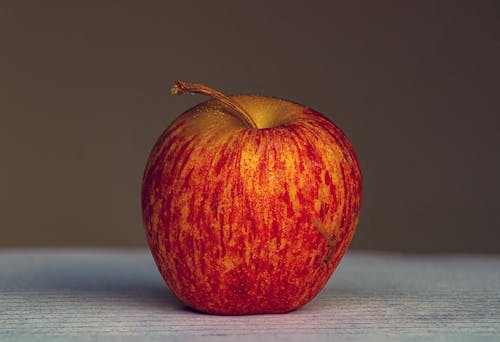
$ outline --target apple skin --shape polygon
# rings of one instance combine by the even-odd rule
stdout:
[[[358,161],[352,146],[340,129],[324,116],[307,107],[282,99],[251,95],[228,96],[250,113],[260,129],[248,128],[227,106],[214,99],[201,103],[179,116],[162,134],[152,149],[145,170],[142,187],[142,212],[147,239],[156,264],[167,285],[180,300],[190,307],[205,313],[231,315],[289,312],[302,306],[315,297],[325,285],[345,253],[352,238],[358,221],[361,202],[362,180]]]

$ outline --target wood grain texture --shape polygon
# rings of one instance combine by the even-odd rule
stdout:
[[[296,311],[287,314],[226,317],[201,314],[186,308],[172,296],[164,284],[148,251],[72,250],[0,250],[0,340],[64,340],[69,337],[79,340],[122,340],[162,339],[169,336],[169,340],[181,341],[185,339],[210,341],[231,339],[238,335],[238,341],[255,340],[256,334],[262,340],[283,340],[290,341],[310,339],[311,335],[317,340],[330,340],[334,337],[341,340],[413,340],[433,338],[459,340],[482,338],[494,340],[500,338],[500,256],[407,256],[395,254],[348,253],[328,285],[313,302]]]

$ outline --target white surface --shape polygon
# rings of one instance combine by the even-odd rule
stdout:
[[[232,340],[236,334],[239,341],[264,340],[322,340],[426,340],[430,337],[442,340],[500,340],[500,256],[404,256],[395,254],[349,253],[344,259],[327,286],[313,302],[294,312],[280,315],[262,315],[229,317],[200,314],[186,308],[172,296],[164,284],[148,251],[70,250],[0,250],[0,340],[64,340],[68,338],[86,340],[143,340],[144,335],[150,340],[201,340],[205,341]]]

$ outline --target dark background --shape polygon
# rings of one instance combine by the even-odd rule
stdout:
[[[500,1],[350,1],[340,2],[196,1],[2,1],[0,10],[0,246],[146,246],[140,214],[140,184],[147,156],[158,135],[178,114],[206,98],[200,96],[170,97],[168,88],[175,79],[199,81],[228,93],[253,93],[281,97],[303,103],[327,115],[344,130],[356,148],[362,167],[365,185],[362,215],[352,248],[417,252],[500,252],[499,165]]]

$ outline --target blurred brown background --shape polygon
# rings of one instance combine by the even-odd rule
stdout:
[[[365,185],[364,205],[353,248],[418,252],[500,252],[500,218],[498,205],[500,164],[499,143],[500,1],[352,1],[340,2],[196,1],[2,1],[0,10],[0,247],[33,246],[146,246],[140,214],[140,183],[145,162],[154,141],[175,116],[205,98],[200,96],[170,97],[169,86],[176,78],[203,82],[228,93],[255,93],[286,98],[309,105],[333,119],[352,140],[362,164]]]

